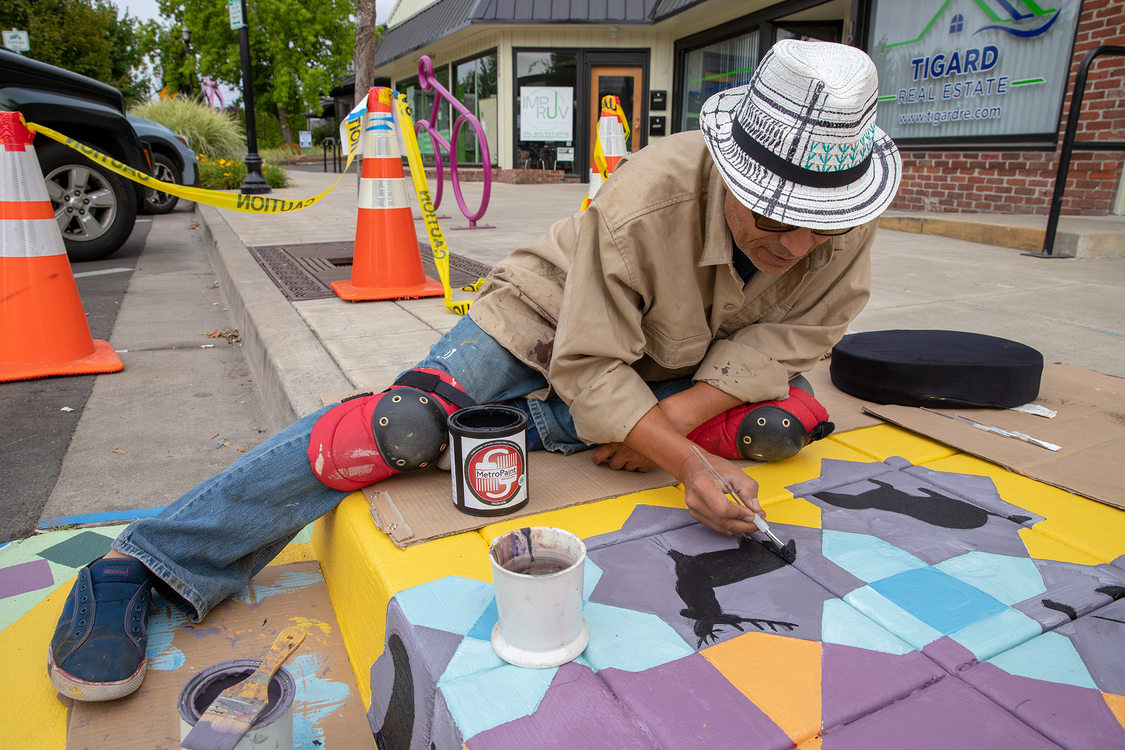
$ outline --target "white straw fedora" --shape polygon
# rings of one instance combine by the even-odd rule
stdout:
[[[814,229],[842,229],[873,220],[889,206],[900,184],[902,169],[898,148],[875,123],[878,84],[875,66],[862,50],[841,44],[788,39],[777,42],[768,52],[748,84],[714,94],[704,104],[699,118],[705,141],[726,185],[740,202],[757,213],[781,222]]]

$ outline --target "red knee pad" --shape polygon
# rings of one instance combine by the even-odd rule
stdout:
[[[444,372],[426,369],[405,372],[388,390],[378,394],[366,394],[347,399],[320,417],[311,430],[308,455],[313,473],[326,485],[338,490],[355,491],[395,474],[423,468],[435,462],[447,446],[447,416],[460,408],[474,404],[456,380]]]
[[[790,386],[788,399],[753,403],[733,408],[712,418],[689,433],[688,438],[714,454],[726,458],[765,461],[776,461],[791,457],[807,444],[830,434],[835,427],[828,419],[828,412],[811,394],[795,386]]]

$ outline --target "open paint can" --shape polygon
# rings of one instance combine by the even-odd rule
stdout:
[[[503,515],[521,509],[528,501],[526,434],[527,418],[525,413],[515,408],[501,405],[479,405],[458,410],[448,418],[453,502],[460,511],[479,516]]]
[[[571,661],[584,651],[589,641],[589,629],[582,615],[584,572],[586,549],[580,537],[564,530],[550,527],[525,527],[495,538],[491,543],[489,552],[493,574],[498,620],[492,631],[491,643],[496,654],[509,663],[522,667],[549,668]]]
[[[273,677],[268,689],[268,703],[249,730],[236,746],[234,750],[290,750],[292,746],[293,722],[293,704],[296,692],[295,680],[284,668],[280,668]],[[193,675],[181,691],[178,704],[181,742],[185,739],[200,717],[217,697],[226,689],[248,678],[261,663],[259,659],[234,659],[212,665]]]

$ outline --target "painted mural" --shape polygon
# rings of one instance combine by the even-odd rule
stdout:
[[[999,495],[992,478],[923,468],[896,457],[872,463],[824,458],[818,477],[788,487],[790,513],[770,512],[773,531],[796,545],[796,563],[788,566],[756,541],[721,536],[694,522],[683,508],[638,504],[617,531],[589,537],[583,614],[591,630],[590,647],[574,662],[549,670],[519,669],[496,658],[488,641],[497,614],[490,583],[452,575],[401,591],[390,600],[386,615],[386,649],[371,669],[371,725],[391,750],[478,748],[791,748],[835,750],[876,747],[1105,748],[1125,746],[1125,557],[1102,562],[1051,537],[1048,518]],[[779,516],[805,520],[787,525]]]

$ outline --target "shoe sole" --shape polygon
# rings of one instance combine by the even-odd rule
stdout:
[[[137,670],[126,680],[114,682],[89,682],[78,679],[68,674],[55,665],[53,655],[49,647],[48,652],[48,670],[51,683],[61,694],[72,699],[87,702],[109,701],[121,698],[134,692],[140,687],[147,670],[147,659],[142,660]]]

